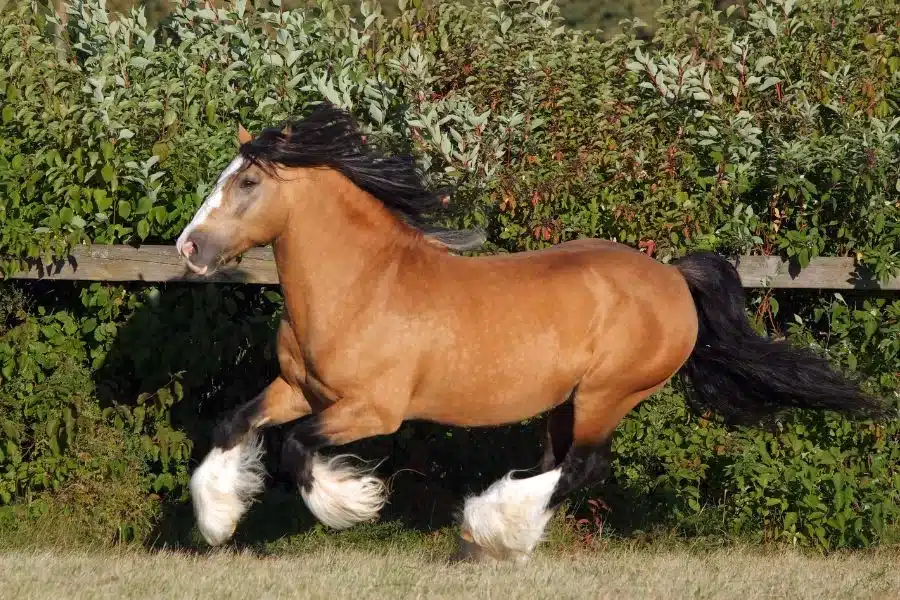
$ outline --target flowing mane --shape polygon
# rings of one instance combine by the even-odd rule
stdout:
[[[291,120],[281,127],[267,128],[249,142],[242,145],[238,153],[247,160],[272,174],[274,166],[295,167],[330,167],[340,172],[356,185],[376,198],[408,224],[426,232],[447,231],[428,224],[428,216],[442,208],[441,198],[450,193],[444,189],[429,190],[411,155],[383,156],[366,143],[350,113],[326,103],[316,106],[307,117],[297,120]]]

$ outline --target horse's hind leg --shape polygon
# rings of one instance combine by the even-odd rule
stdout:
[[[261,491],[264,483],[264,471],[261,461],[262,449],[257,433],[261,428],[291,421],[310,413],[310,407],[301,393],[279,377],[254,398],[236,409],[218,423],[213,432],[213,447],[192,475],[190,487],[198,527],[209,544],[218,545],[230,538],[237,524],[255,495]]]
[[[572,444],[574,417],[574,407],[573,400],[575,396],[574,390],[567,400],[549,411],[546,418],[546,426],[544,438],[544,451],[537,470],[543,473],[551,471],[559,467],[563,462]],[[499,559],[498,553],[492,554],[476,544],[468,526],[464,523],[458,539],[458,552],[452,557],[454,561],[470,559],[481,560]],[[470,510],[477,501],[471,499],[467,504]],[[493,487],[500,487],[504,479]],[[470,511],[470,518],[474,511]]]
[[[540,466],[541,472],[549,471],[559,466],[565,458],[572,443],[574,420],[574,399],[576,392],[573,391],[568,400],[552,409],[549,413],[546,420],[545,447]]]
[[[550,421],[550,444],[543,464],[544,472],[532,477],[513,479],[512,472],[493,484],[481,495],[467,498],[463,508],[461,538],[479,549],[476,554],[486,554],[496,559],[526,560],[533,550],[543,538],[546,527],[560,504],[572,493],[585,487],[602,483],[609,476],[612,438],[615,427],[628,411],[658,389],[660,385],[651,389],[626,395],[580,390],[574,400],[570,444],[563,459],[559,460],[558,444],[553,443],[555,424],[557,431],[565,413],[557,413],[556,422]]]

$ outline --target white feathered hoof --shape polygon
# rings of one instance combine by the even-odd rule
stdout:
[[[334,529],[345,529],[359,523],[375,519],[387,501],[387,488],[382,480],[371,474],[373,470],[355,467],[347,463],[348,454],[325,459],[317,454],[312,457],[311,475],[312,481],[309,487],[301,486],[300,490],[302,498],[311,512],[320,522]]]
[[[232,536],[238,522],[255,496],[263,489],[265,473],[261,460],[262,450],[260,440],[255,438],[227,450],[214,448],[195,471],[190,482],[190,490],[198,527],[205,540],[212,546],[220,545]]]
[[[561,475],[561,470],[557,469],[533,477],[515,480],[509,475],[491,485],[483,494],[466,499],[462,513],[461,534],[463,550],[471,557],[478,560],[514,561],[520,563],[527,562],[534,549],[544,538],[544,532],[554,513],[548,505]]]

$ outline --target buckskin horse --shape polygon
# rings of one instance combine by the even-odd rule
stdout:
[[[259,430],[294,421],[282,445],[282,464],[287,465],[309,510],[321,522],[338,530],[376,517],[386,501],[386,487],[372,469],[350,461],[348,455],[322,456],[321,449],[396,431],[405,420],[425,420],[451,426],[486,427],[515,423],[547,412],[548,440],[537,476],[515,477],[513,470],[479,494],[463,499],[459,536],[478,558],[526,560],[543,538],[546,526],[561,503],[574,491],[604,482],[610,468],[610,440],[620,419],[677,374],[688,383],[692,408],[713,411],[734,422],[757,421],[790,408],[826,409],[857,416],[874,415],[883,407],[813,352],[759,336],[750,326],[738,272],[726,259],[712,253],[694,253],[665,264],[625,245],[597,239],[578,239],[536,251],[473,257],[459,251],[484,244],[480,232],[429,227],[427,218],[441,207],[441,194],[429,190],[410,156],[381,156],[365,140],[349,113],[322,103],[305,118],[252,135],[238,126],[238,151],[175,244],[186,266],[202,277],[254,246],[272,245],[286,308],[276,336],[280,375],[254,398],[230,412],[214,428],[212,449],[192,475],[190,486],[198,527],[211,546],[227,541],[263,483]]]

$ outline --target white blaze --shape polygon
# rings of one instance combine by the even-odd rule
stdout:
[[[244,157],[238,156],[224,169],[220,175],[214,188],[204,201],[187,227],[183,230],[176,243],[176,250],[180,256],[182,253],[182,248],[185,242],[193,231],[207,218],[210,212],[221,205],[223,197],[223,191],[228,179],[242,168],[245,162]]]

